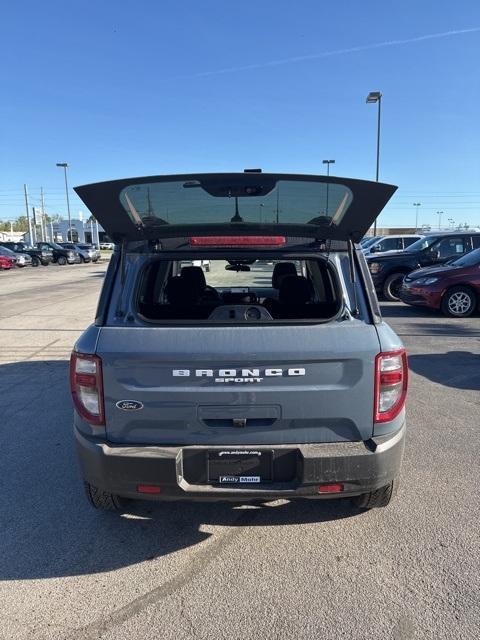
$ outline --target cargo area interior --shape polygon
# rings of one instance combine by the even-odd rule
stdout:
[[[148,263],[141,274],[137,292],[137,311],[144,320],[151,322],[197,321],[203,323],[245,323],[305,320],[324,322],[330,320],[340,312],[343,302],[337,274],[333,265],[325,258],[310,258],[292,256],[271,258],[241,257],[224,253],[213,258],[197,259],[155,259]]]

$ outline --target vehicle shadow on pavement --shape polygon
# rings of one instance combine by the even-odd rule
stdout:
[[[422,376],[438,384],[459,389],[470,390],[480,390],[480,354],[476,354],[468,351],[450,351],[446,353],[434,353],[414,355],[409,355],[409,369]]]
[[[382,317],[387,318],[399,318],[406,317],[404,318],[413,317],[425,318],[437,316],[442,317],[441,314],[433,309],[415,307],[404,304],[401,302],[394,302],[390,303],[380,302],[380,306]]]
[[[240,507],[237,503],[168,502],[162,503],[132,501],[127,504],[128,511],[122,514],[98,512],[87,504],[77,464],[72,433],[72,412],[68,387],[68,362],[51,361],[27,361],[0,366],[0,393],[9,400],[0,425],[0,445],[3,487],[0,493],[0,535],[2,540],[0,558],[0,580],[38,579],[106,572],[170,554],[197,545],[209,538],[221,538],[227,528],[253,526],[262,527],[311,523],[319,525],[318,536],[322,535],[322,523],[358,515],[359,511],[347,500],[277,502]]]

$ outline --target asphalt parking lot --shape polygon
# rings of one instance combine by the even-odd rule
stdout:
[[[480,317],[458,320],[392,303],[383,305],[384,315],[403,339],[410,353],[411,382],[408,409],[409,430],[401,484],[396,500],[388,509],[359,513],[345,501],[292,503],[277,501],[263,505],[199,504],[136,504],[122,516],[95,512],[84,500],[73,447],[66,361],[76,338],[92,320],[105,266],[97,265],[54,266],[0,274],[0,388],[3,406],[0,421],[0,484],[0,639],[127,639],[131,640],[288,638],[313,639],[472,639],[480,637],[480,502],[479,498],[480,420]]]

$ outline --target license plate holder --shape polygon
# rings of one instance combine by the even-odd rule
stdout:
[[[207,451],[207,469],[208,481],[211,483],[225,485],[236,485],[257,484],[267,482],[271,482],[273,478],[273,451],[260,449],[256,450],[226,449],[224,450]]]

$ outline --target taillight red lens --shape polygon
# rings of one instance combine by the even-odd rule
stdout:
[[[280,246],[284,245],[286,241],[285,237],[279,236],[209,236],[205,237],[189,237],[189,244],[192,246],[219,246],[223,247],[254,246]]]
[[[98,356],[73,352],[70,361],[70,383],[72,396],[75,408],[81,417],[90,424],[99,426],[105,425],[102,369],[102,364],[101,360]]]
[[[408,384],[408,364],[405,348],[397,351],[381,353],[376,356],[375,365],[375,389],[374,422],[387,422],[393,420],[401,411],[405,403]]]

